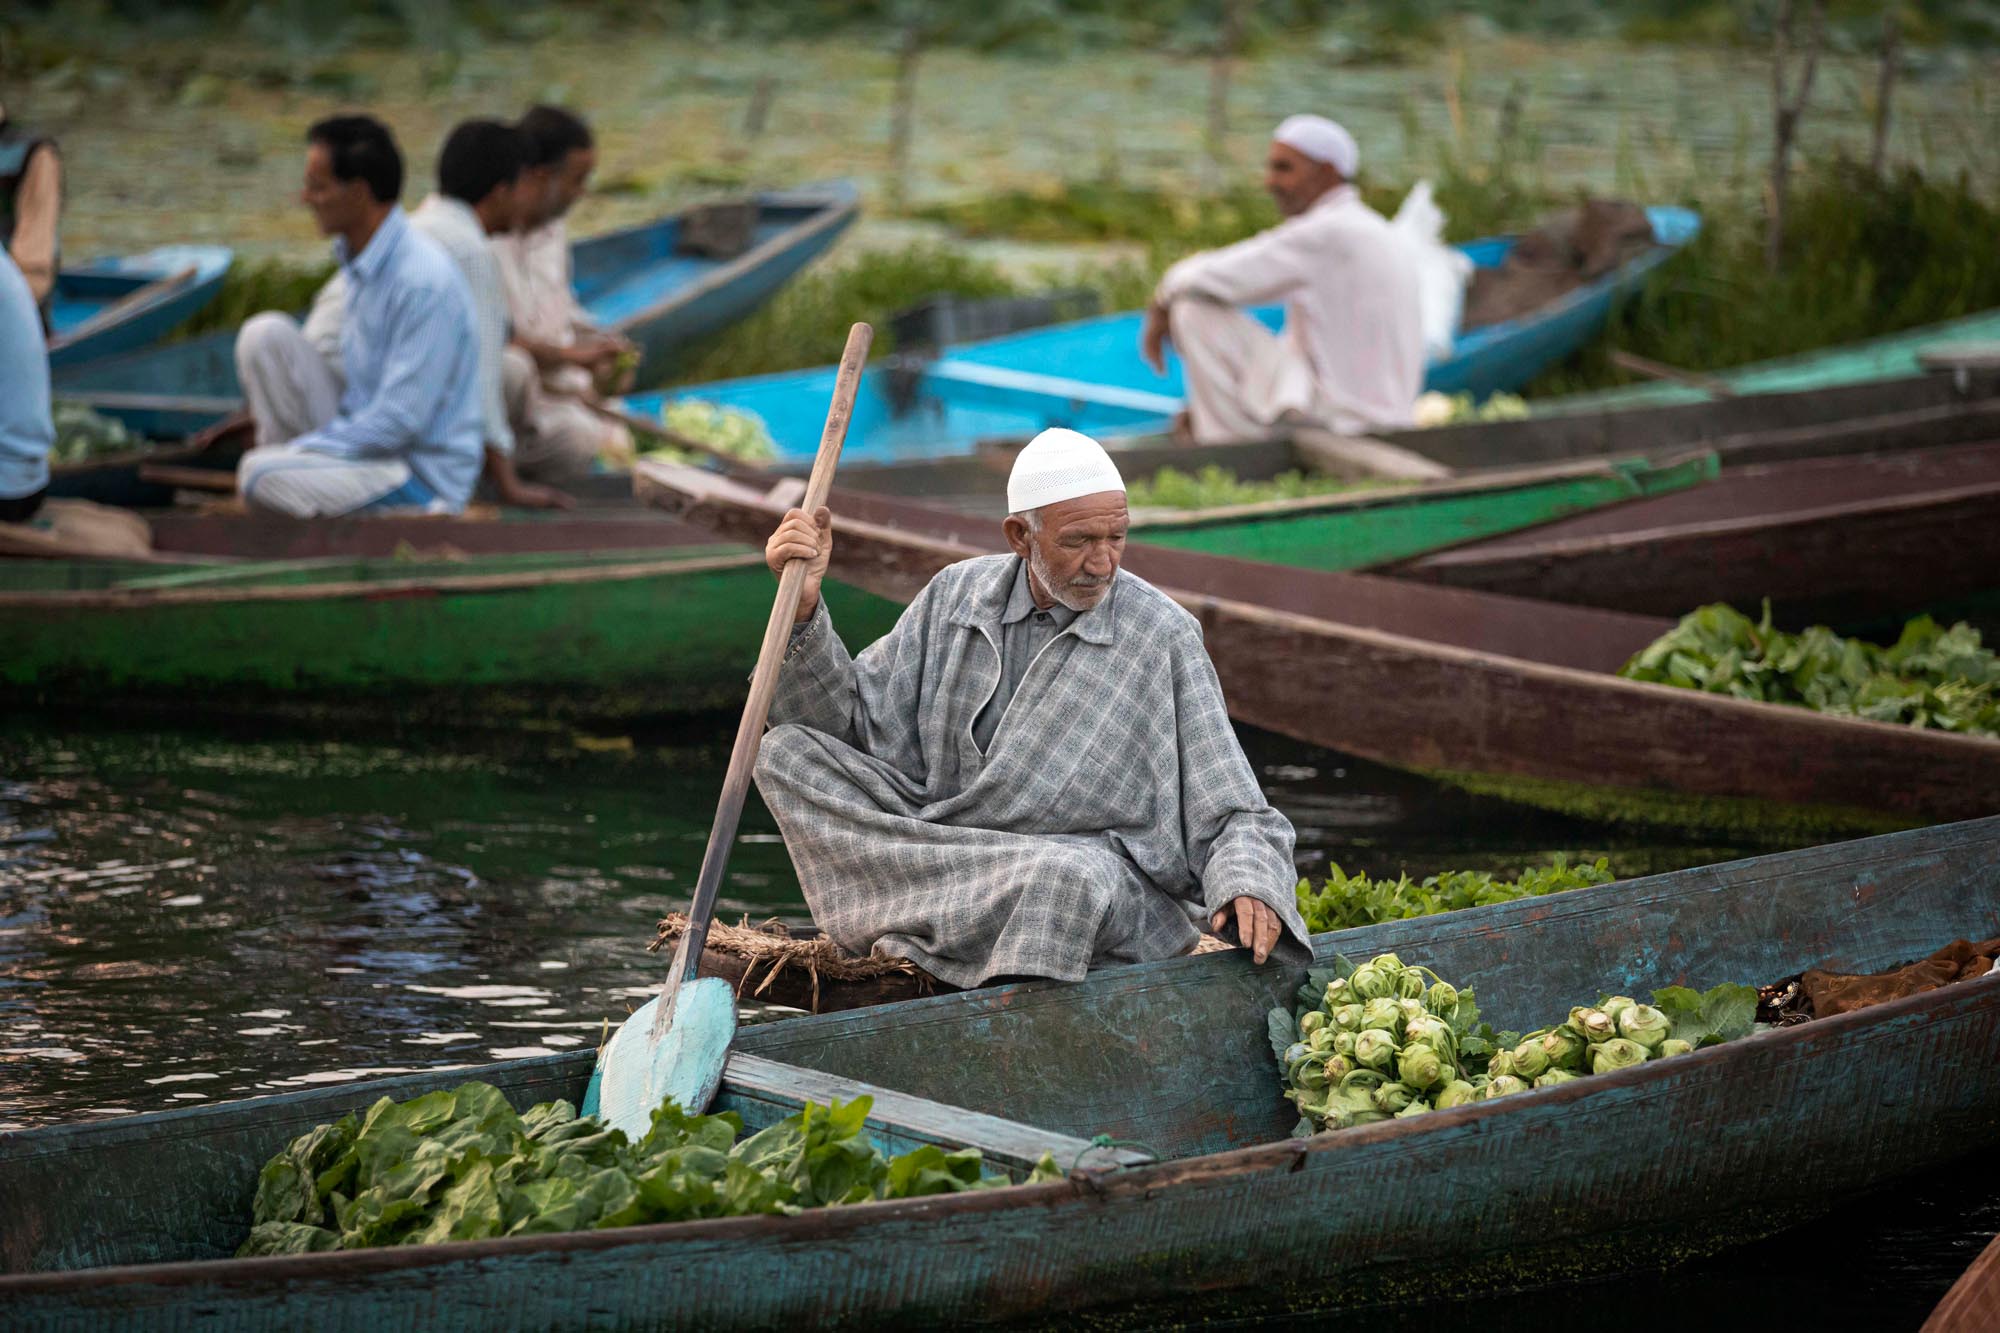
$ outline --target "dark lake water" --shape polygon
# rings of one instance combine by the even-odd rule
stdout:
[[[556,730],[477,736],[415,732],[385,738],[98,725],[80,729],[19,717],[0,723],[0,1129],[215,1101],[376,1074],[573,1050],[593,1043],[657,985],[662,961],[644,950],[658,916],[683,906],[699,862],[728,749],[726,732],[597,738]],[[1913,1328],[1999,1222],[1997,1153],[1847,1209],[1832,1221],[1693,1269],[1565,1294],[1565,1305],[1590,1327],[1782,1327],[1806,1307],[1870,1312],[1856,1327]],[[1315,874],[1332,858],[1351,871],[1514,870],[1558,852],[1609,856],[1622,874],[1726,860],[1745,851],[1663,833],[1601,827],[1479,799],[1338,755],[1251,732],[1244,739],[1274,801],[1298,826],[1301,872]],[[805,917],[791,866],[767,813],[754,803],[744,819],[721,905],[725,915]],[[1843,1297],[1826,1301],[1809,1271],[1840,1275]],[[1714,1318],[1660,1323],[1691,1299]],[[1463,1323],[1493,1323],[1497,1312],[1466,1309]]]

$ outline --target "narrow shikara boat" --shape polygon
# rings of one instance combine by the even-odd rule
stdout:
[[[1656,467],[1636,458],[1477,473],[1426,486],[1370,487],[1293,500],[1198,511],[1144,510],[1136,519],[1147,540],[1244,554],[1324,569],[1350,568],[1408,558],[1463,542],[1702,483],[1715,474],[1714,455],[1703,452]],[[300,521],[271,516],[169,509],[146,514],[159,553],[259,559],[384,555],[400,550],[482,553],[569,550],[633,550],[703,540],[684,526],[631,498],[629,475],[604,475],[569,488],[583,503],[574,511],[481,512],[461,517],[360,518]],[[141,469],[140,481],[158,484],[168,469],[155,465]],[[994,514],[998,498],[982,495],[965,500]]]
[[[1707,602],[1729,601],[1751,612],[1767,597],[1785,624],[1863,624],[2000,588],[2000,443],[1755,465],[1732,469],[1697,493],[1655,496],[1416,558],[1383,571],[1436,584],[1657,615],[1677,615]]]
[[[1265,1032],[1267,1011],[1290,1003],[1306,972],[1228,952],[1104,970],[1074,985],[1034,981],[747,1028],[739,1034],[716,1104],[759,1128],[808,1101],[873,1095],[870,1131],[883,1149],[974,1146],[1015,1180],[1045,1151],[1070,1172],[1062,1181],[770,1216],[237,1261],[261,1164],[299,1134],[370,1105],[482,1078],[520,1106],[583,1094],[590,1053],[437,1071],[246,1101],[0,1135],[0,1306],[17,1330],[633,1329],[803,1326],[922,1327],[1115,1320],[1140,1327],[1207,1314],[1282,1315],[1529,1289],[1692,1259],[1799,1224],[1856,1195],[2000,1139],[2000,978],[1988,976],[1631,1068],[1407,1119],[1297,1139]],[[1392,950],[1476,990],[1484,1018],[1525,1029],[1603,992],[1777,981],[1816,965],[1870,972],[1924,956],[1953,938],[2000,934],[2000,820],[1979,820],[1317,937],[1318,961]]]
[[[1981,1253],[1935,1308],[1919,1333],[1991,1333],[2000,1327],[2000,1237],[1996,1237]]]
[[[1437,587],[1377,576],[1294,569],[1134,543],[1126,563],[1198,616],[1235,720],[1337,750],[1555,808],[1719,828],[1861,828],[2000,812],[2000,743],[1621,679],[1616,669],[1672,625],[1666,619]],[[1002,548],[996,520],[836,489],[834,577],[887,598],[906,602],[945,564]],[[762,541],[783,515],[782,500],[693,468],[647,462],[636,473],[642,496],[736,541]]]
[[[1535,413],[1554,415],[1643,406],[1696,403],[1714,396],[1714,387],[1738,396],[1803,393],[1911,376],[1920,372],[1937,348],[2000,343],[2000,310],[1987,310],[1968,316],[1912,328],[1873,338],[1700,375],[1703,386],[1670,380],[1638,384],[1535,403]]]
[[[682,242],[691,210],[576,242],[572,252],[573,280],[579,300],[594,320],[640,344],[650,365],[664,364],[683,348],[746,317],[830,245],[858,214],[858,195],[851,182],[840,181],[755,196],[743,251],[725,259],[687,249]],[[233,330],[143,352],[57,367],[53,386],[58,397],[80,400],[125,422],[133,431],[158,439],[177,439],[205,429],[242,405],[233,359]]]
[[[746,687],[742,654],[759,636],[771,582],[760,553],[711,545],[660,551],[509,555],[458,559],[338,559],[187,565],[52,560],[0,562],[0,696],[13,706],[338,715],[353,712],[478,725],[525,715],[611,721],[697,713],[739,702]],[[837,605],[876,634],[894,622],[892,603],[844,590]]]
[[[875,366],[864,377],[845,454],[857,461],[963,453],[989,437],[1025,438],[1048,426],[1068,426],[1107,438],[1156,433],[1181,409],[1183,386],[1177,357],[1162,377],[1145,365],[1139,353],[1140,311],[1066,323],[949,347],[934,360]],[[1427,388],[1483,395],[1516,388],[1581,346],[1602,326],[1614,305],[1699,231],[1699,217],[1683,208],[1649,208],[1656,244],[1610,272],[1527,315],[1466,332],[1447,357],[1430,365]],[[836,370],[824,368],[685,387],[627,399],[630,410],[654,416],[673,398],[695,398],[753,412],[764,420],[783,456],[811,458]],[[1477,266],[1500,265],[1515,238],[1494,236],[1461,247]],[[1273,305],[1253,312],[1270,327],[1280,327],[1283,310]]]
[[[50,308],[49,360],[56,372],[96,359],[138,350],[149,345],[205,307],[218,294],[234,254],[228,247],[203,245],[173,245],[129,255],[105,258],[59,270]]]

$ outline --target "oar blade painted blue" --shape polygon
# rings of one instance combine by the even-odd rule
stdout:
[[[635,1139],[649,1131],[655,1109],[670,1096],[688,1113],[702,1113],[715,1096],[737,1024],[736,998],[732,986],[719,978],[697,978],[679,986],[669,1021],[656,1038],[653,1030],[660,1000],[655,997],[628,1018],[606,1046],[593,1079],[598,1095],[597,1113],[604,1122],[621,1129]]]

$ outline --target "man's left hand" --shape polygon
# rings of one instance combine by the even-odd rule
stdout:
[[[1265,962],[1283,935],[1283,925],[1277,913],[1261,900],[1248,896],[1241,896],[1212,915],[1212,927],[1219,933],[1224,929],[1233,915],[1237,928],[1239,945],[1253,950],[1253,961],[1259,965]]]

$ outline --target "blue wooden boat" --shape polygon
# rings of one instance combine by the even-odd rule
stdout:
[[[205,245],[172,245],[130,255],[110,257],[60,269],[50,307],[49,361],[56,370],[144,348],[195,314],[216,297],[234,256],[228,247]]]
[[[821,1325],[914,1328],[1090,1316],[1142,1327],[1212,1312],[1277,1315],[1533,1288],[1685,1261],[1791,1227],[1903,1174],[1944,1163],[2000,1137],[2000,978],[1993,975],[1612,1073],[1406,1119],[1296,1140],[1266,1037],[1266,1012],[1290,1001],[1305,971],[1228,952],[1104,970],[1077,984],[1023,983],[750,1027],[739,1035],[717,1104],[759,1127],[809,1099],[875,1094],[871,1129],[882,1148],[975,1145],[1014,1179],[1043,1151],[1073,1170],[1056,1182],[799,1214],[236,1261],[260,1164],[298,1134],[373,1103],[483,1078],[519,1105],[582,1095],[593,1058],[588,1052],[390,1078],[234,1103],[0,1134],[0,1307],[17,1330],[696,1329]],[[1773,983],[1817,964],[1862,973],[1901,964],[1955,939],[2000,935],[2000,820],[1990,818],[1317,937],[1318,960],[1392,950],[1475,989],[1489,1021],[1525,1029],[1605,991],[1640,994],[1666,984]],[[1091,1151],[1095,1134],[1145,1146]]]
[[[1140,311],[1071,322],[946,348],[937,359],[906,368],[875,367],[865,375],[844,457],[859,461],[962,453],[991,438],[1024,438],[1047,426],[1067,426],[1105,438],[1157,433],[1182,406],[1183,383],[1179,359],[1171,357],[1166,375],[1155,375],[1139,356]],[[1657,245],[1588,285],[1578,288],[1528,316],[1480,328],[1461,337],[1449,357],[1432,365],[1426,387],[1448,393],[1488,394],[1517,389],[1542,370],[1582,346],[1607,318],[1613,306],[1699,231],[1699,216],[1681,207],[1649,208]],[[654,416],[675,397],[697,398],[753,412],[764,420],[784,457],[810,458],[836,371],[824,368],[685,387],[627,399],[630,409]],[[1515,238],[1495,237],[1462,246],[1476,266],[1497,266]],[[1282,308],[1268,305],[1252,312],[1270,328],[1282,327]]]
[[[858,214],[858,194],[850,182],[838,181],[759,195],[748,249],[730,259],[718,259],[681,251],[685,212],[576,242],[572,255],[574,286],[591,318],[640,344],[648,361],[656,363],[746,317],[830,245]],[[152,439],[180,438],[207,428],[242,405],[233,358],[234,331],[222,332],[129,355],[59,366],[53,380],[57,396],[84,401]]]

